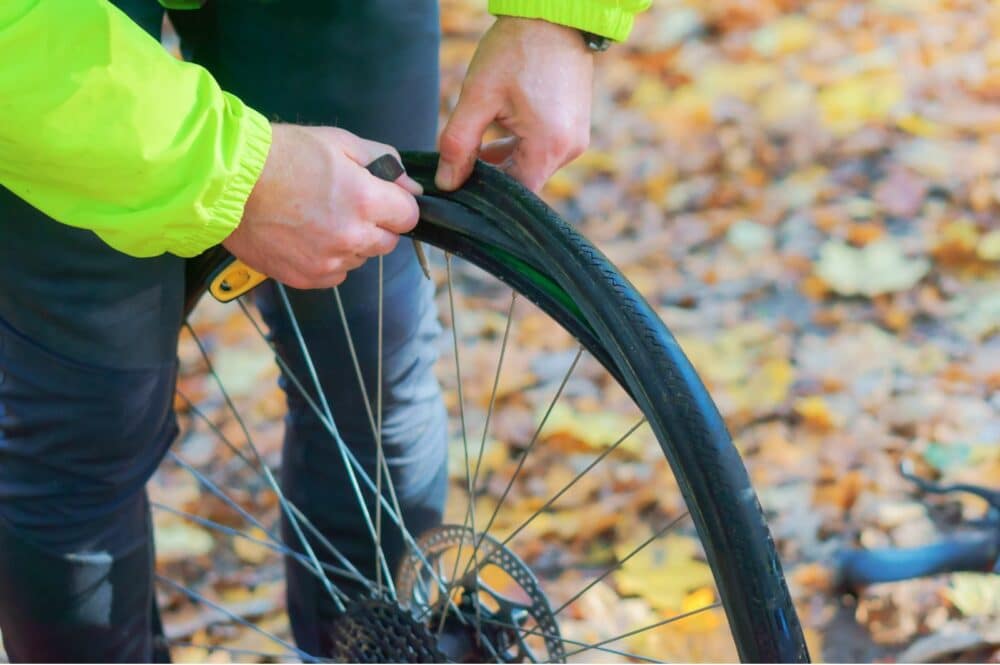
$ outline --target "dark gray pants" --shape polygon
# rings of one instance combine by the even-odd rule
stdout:
[[[147,661],[153,659],[156,618],[151,580],[152,546],[148,506],[143,487],[178,431],[170,409],[176,373],[176,340],[181,321],[184,261],[170,256],[141,260],[115,253],[90,233],[56,223],[0,188],[0,624],[6,649],[13,660],[84,661]],[[211,0],[201,11],[172,13],[187,56],[206,66],[226,88],[274,120],[336,126],[406,149],[427,149],[433,146],[437,113],[438,14],[435,0]],[[408,240],[385,260],[384,442],[408,525],[415,533],[440,521],[446,486],[446,416],[432,369],[438,328],[431,284],[423,279]],[[365,573],[373,570],[372,546],[333,444],[296,389],[288,388],[289,409],[281,480],[287,494]],[[374,468],[374,441],[330,292],[289,292],[343,436],[369,468]],[[376,263],[351,273],[341,290],[371,395],[375,392]],[[307,652],[322,653],[332,610],[314,580],[295,565],[288,567],[289,608],[296,640]],[[281,352],[299,378],[309,376],[273,290],[264,287],[256,299]],[[149,31],[158,34],[162,14],[155,0],[118,0],[118,4]],[[390,531],[391,549],[398,555],[401,538]]]

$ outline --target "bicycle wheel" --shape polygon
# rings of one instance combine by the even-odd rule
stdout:
[[[605,257],[537,198],[493,168],[480,164],[463,190],[447,195],[432,189],[436,154],[405,154],[406,170],[426,188],[414,238],[443,249],[446,276],[439,289],[453,327],[454,373],[442,377],[458,396],[451,413],[459,423],[465,475],[452,487],[454,522],[420,535],[404,533],[408,551],[392,585],[380,572],[377,592],[361,600],[337,591],[337,580],[353,576],[348,562],[314,551],[301,536],[313,527],[283,496],[263,458],[256,452],[236,456],[261,470],[261,485],[274,493],[269,521],[281,512],[294,526],[303,546],[292,549],[277,540],[265,522],[246,513],[247,498],[221,500],[257,528],[253,534],[166,506],[160,509],[287,555],[321,576],[330,595],[352,620],[338,637],[360,646],[349,655],[360,660],[555,661],[613,657],[652,662],[691,654],[671,651],[671,640],[646,639],[648,635],[723,611],[735,653],[744,661],[805,662],[809,657],[767,526],[744,467],[715,406],[679,346],[655,313]],[[518,294],[535,306],[521,321],[545,314],[577,342],[577,352],[542,350],[543,356],[565,358],[565,373],[519,389],[555,393],[537,412],[530,435],[516,445],[499,441],[488,457],[502,459],[499,467],[482,466],[491,418],[497,422],[505,405],[496,399]],[[595,515],[577,524],[588,531],[590,546],[617,528],[618,516],[600,521],[595,508],[620,492],[641,491],[642,536],[634,547],[561,555],[558,565],[519,543],[521,534],[545,534],[538,522],[561,524],[560,500],[583,485],[589,488],[575,515]],[[565,386],[584,367],[588,376],[601,367],[609,378],[597,382],[618,412],[626,401],[638,419],[616,437],[607,436],[592,451],[559,445],[556,457],[573,457],[574,473],[531,473],[532,458],[561,437],[548,436],[560,399],[571,401],[570,417],[597,423],[572,407],[581,404],[595,414],[594,395],[572,396]],[[491,324],[495,339],[504,328],[495,373],[484,385],[483,436],[471,451],[466,433],[469,378],[462,376],[459,347],[465,336],[455,309],[455,274],[478,291],[459,302],[481,301],[505,322]],[[370,524],[400,515],[380,448],[380,473],[368,478],[339,435],[326,407],[310,401],[355,477],[360,510],[366,511],[363,495],[381,496]],[[524,478],[562,477],[547,497],[532,497],[532,510],[507,520],[500,515]],[[599,594],[616,610],[627,607],[636,624],[624,630],[617,616],[609,634],[587,622],[587,597]],[[680,550],[689,567],[662,573],[693,577],[659,584],[656,563]],[[204,289],[211,265],[190,271],[191,305]],[[218,605],[197,591],[163,579],[168,593]],[[322,660],[255,626],[296,658]],[[173,459],[217,494],[210,472],[200,472],[176,455]],[[648,473],[666,459],[673,482]],[[626,453],[629,437],[645,438],[650,444]],[[643,556],[655,567],[622,573]],[[452,268],[452,255],[483,271],[472,278],[472,267]],[[708,589],[695,589],[700,571],[710,571]],[[310,377],[293,377],[292,382],[305,394]],[[247,621],[219,605],[219,618]],[[688,639],[716,639],[717,632],[693,632]],[[378,437],[377,408],[368,409],[374,435]],[[500,296],[496,279],[510,287],[509,301]],[[578,482],[590,473],[597,475],[597,483]],[[654,593],[640,587],[646,574]],[[633,482],[614,475],[625,468]],[[650,611],[635,611],[637,597]],[[221,432],[225,428],[209,421],[208,428]],[[719,651],[704,651],[709,658],[719,659]],[[701,547],[688,547],[696,534]],[[250,446],[252,437],[240,420]],[[567,575],[577,586],[568,590]]]

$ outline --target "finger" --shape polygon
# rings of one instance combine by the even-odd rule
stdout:
[[[369,257],[383,256],[392,252],[398,244],[399,236],[382,228],[376,227],[371,227],[364,247],[360,252],[362,256]]]
[[[445,191],[452,191],[461,186],[470,175],[475,163],[483,136],[487,128],[497,115],[498,108],[492,103],[492,97],[487,95],[476,95],[463,90],[458,103],[439,139],[439,148],[441,156],[434,182],[438,188]]]
[[[399,186],[371,177],[371,182],[367,183],[359,203],[360,207],[359,214],[361,218],[384,230],[397,234],[408,232],[414,228],[419,218],[419,208],[413,195]]]
[[[336,271],[328,274],[316,288],[330,288],[341,285],[347,278],[347,271]]]
[[[403,188],[412,195],[417,196],[423,194],[423,187],[416,181],[405,173],[394,182]]]
[[[343,265],[346,270],[353,270],[361,267],[370,257],[355,254],[350,257],[343,260]]]
[[[495,165],[501,165],[511,159],[519,141],[518,137],[512,136],[490,142],[482,146],[479,152],[479,159]]]

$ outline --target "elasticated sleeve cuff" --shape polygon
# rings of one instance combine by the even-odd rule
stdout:
[[[649,6],[649,0],[489,0],[489,10],[491,14],[541,19],[554,23],[587,31],[618,41],[624,41],[631,31],[635,16]]]
[[[269,150],[272,136],[270,123],[258,112],[246,106],[225,92],[228,106],[238,108],[240,115],[240,131],[242,146],[239,152],[239,165],[217,200],[205,213],[204,220],[200,228],[182,228],[168,230],[166,236],[167,251],[183,257],[195,256],[209,248],[219,244],[233,232],[240,223],[246,203],[263,169]]]

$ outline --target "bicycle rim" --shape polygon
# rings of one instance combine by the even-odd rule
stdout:
[[[571,607],[595,587],[610,583],[624,564],[687,522],[688,531],[697,532],[703,547],[697,556],[706,559],[715,581],[715,596],[702,607],[684,607],[629,634],[603,635],[593,641],[552,637],[553,629],[541,627],[537,617],[520,627],[546,656],[585,658],[585,653],[657,661],[663,654],[637,653],[625,647],[646,630],[656,629],[723,606],[736,650],[743,661],[796,662],[808,660],[801,631],[781,573],[779,561],[749,480],[716,407],[668,330],[631,286],[602,255],[532,195],[489,167],[480,165],[462,191],[446,196],[431,189],[436,156],[412,153],[405,156],[408,172],[426,187],[429,195],[421,198],[421,222],[412,235],[421,240],[463,259],[509,285],[514,292],[528,299],[574,337],[590,357],[600,364],[636,405],[672,470],[689,513],[660,515],[666,527],[627,552],[617,552],[614,562],[581,579],[581,590],[558,600],[556,613]],[[442,579],[452,567],[456,572],[481,565],[476,556],[489,557],[490,550],[498,562],[504,555],[503,548],[489,550],[488,540],[475,528],[474,510],[466,510],[464,526],[448,533],[458,539],[458,552],[437,574]],[[450,580],[436,579],[427,544],[418,545],[414,534],[410,549],[425,550],[412,561],[428,595],[434,595],[435,588],[457,583],[453,572]],[[358,481],[359,493],[390,490],[372,524],[393,513],[392,490],[382,486],[383,475]],[[486,432],[478,451],[466,441],[466,474],[477,478]],[[299,548],[293,553],[303,565],[323,570],[320,554]],[[459,602],[442,588],[436,590],[439,609]],[[596,458],[614,460],[613,450],[628,439],[624,436]],[[288,518],[298,508],[287,505],[275,486],[280,508]],[[497,543],[504,546],[522,530],[511,528]],[[371,396],[373,429],[377,428],[378,396]],[[449,301],[453,301],[450,257],[446,263]],[[505,346],[515,305],[513,297],[506,319]],[[469,480],[465,499],[482,494]],[[492,414],[496,395],[495,381],[487,413]],[[438,629],[447,622],[447,609],[441,609]],[[500,349],[496,381],[499,382],[504,347]],[[558,390],[543,419],[550,413],[563,388]],[[532,437],[526,457],[532,450],[542,428]],[[463,409],[460,378],[457,380],[459,407]],[[387,583],[390,572],[380,573],[379,584]],[[289,643],[280,645],[305,661]],[[266,484],[273,485],[273,475],[264,470]],[[564,387],[577,361],[560,381]],[[320,415],[329,411],[319,404],[313,405]],[[506,490],[514,485],[520,464]],[[544,514],[548,503],[531,517]],[[480,515],[478,527],[490,520]]]

